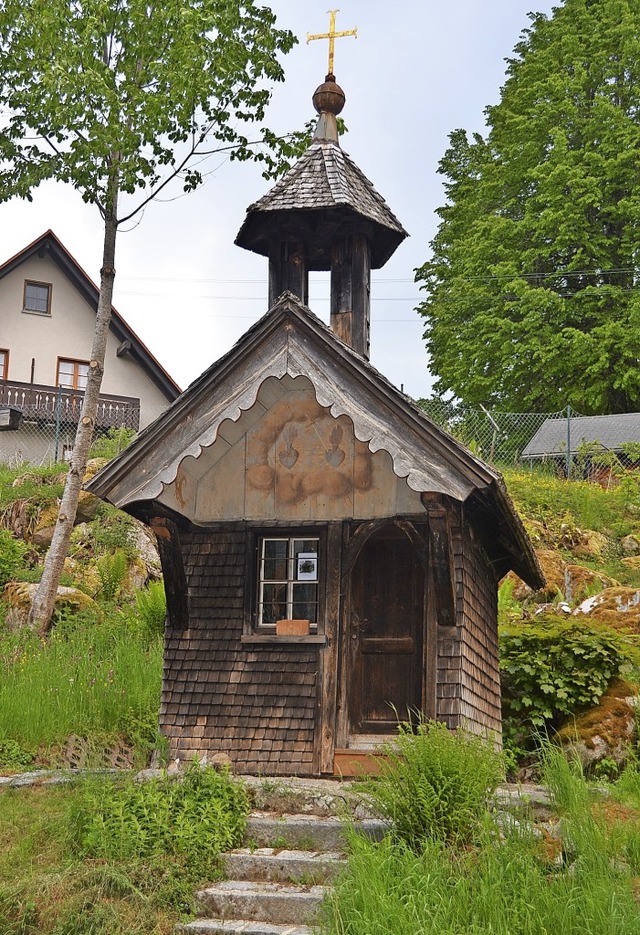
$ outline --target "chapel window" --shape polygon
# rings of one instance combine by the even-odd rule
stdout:
[[[259,627],[274,628],[280,620],[309,620],[309,631],[316,631],[318,622],[319,571],[319,537],[290,536],[264,536],[259,540],[258,557],[257,621]]]

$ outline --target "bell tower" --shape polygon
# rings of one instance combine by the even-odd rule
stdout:
[[[330,323],[335,333],[365,359],[369,359],[371,270],[384,265],[407,234],[384,200],[340,145],[337,118],[345,104],[345,95],[330,71],[312,97],[318,119],[312,143],[289,172],[264,196],[250,207],[235,243],[269,258],[269,308],[284,291],[290,291],[308,305],[308,271],[330,270]],[[339,35],[353,35],[355,31],[336,33],[334,15],[329,33],[308,38],[329,38],[331,66],[334,40]]]

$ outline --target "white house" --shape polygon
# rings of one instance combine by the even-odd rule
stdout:
[[[0,266],[0,462],[65,460],[72,446],[86,384],[99,290],[52,231],[48,231]],[[180,389],[117,311],[113,308],[97,422],[98,432],[121,427],[139,430],[155,419],[180,393]]]

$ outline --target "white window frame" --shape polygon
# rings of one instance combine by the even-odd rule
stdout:
[[[315,585],[315,595],[316,619],[310,621],[310,632],[316,632],[318,624],[320,591],[319,561],[320,539],[318,535],[306,535],[302,532],[291,536],[273,534],[261,536],[259,540],[258,558],[257,623],[258,628],[273,630],[276,621],[263,621],[264,595],[264,585],[286,585],[286,619],[293,618],[294,588],[296,584]],[[265,561],[266,543],[275,541],[287,542],[287,578],[266,578],[264,573]],[[305,576],[299,577],[299,563],[296,557],[296,543],[307,543],[307,547],[301,550],[303,555],[309,553],[308,544],[312,542],[315,546],[315,578],[311,579]]]

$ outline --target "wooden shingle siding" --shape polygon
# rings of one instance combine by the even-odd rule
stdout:
[[[499,738],[501,729],[500,685],[497,624],[497,584],[492,567],[486,554],[470,526],[463,526],[464,568],[464,585],[462,593],[461,660],[461,703],[460,710],[461,722],[472,731]]]
[[[244,622],[245,530],[241,527],[224,531],[194,530],[181,536],[189,595],[189,628],[182,632],[167,628],[161,717],[164,733],[169,737],[171,757],[187,758],[226,753],[239,773],[264,772],[271,774],[311,774],[313,770],[318,647],[281,644],[248,647],[241,643]]]

